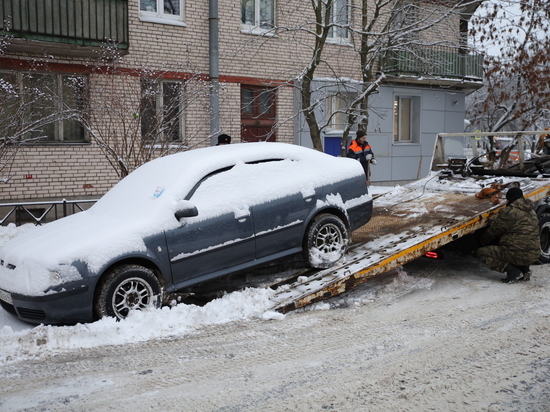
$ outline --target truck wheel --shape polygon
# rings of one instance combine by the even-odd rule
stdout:
[[[313,219],[308,228],[306,234],[304,252],[304,256],[310,266],[317,268],[328,268],[342,258],[346,251],[349,237],[347,228],[343,221],[337,216],[330,214],[320,214]]]
[[[159,280],[151,270],[141,266],[135,265],[124,265],[116,268],[106,275],[100,286],[94,306],[96,316],[99,318],[106,317],[115,317],[119,320],[123,319],[128,316],[129,312],[133,310],[140,310],[152,306],[157,308],[161,306],[162,300],[162,289]]]
[[[541,247],[541,254],[538,260],[542,263],[550,263],[550,214],[546,213],[547,214],[542,214],[539,220],[539,228]]]

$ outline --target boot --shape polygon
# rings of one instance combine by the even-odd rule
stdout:
[[[523,278],[523,273],[517,266],[510,264],[505,269],[507,275],[505,278],[501,279],[501,282],[506,283],[512,283],[519,280]]]
[[[524,281],[529,281],[532,274],[529,266],[518,266],[518,267],[521,271],[523,274],[523,278],[519,280]]]

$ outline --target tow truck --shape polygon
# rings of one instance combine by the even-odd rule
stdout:
[[[373,216],[369,223],[353,232],[351,245],[344,259],[331,268],[322,270],[307,270],[268,285],[276,291],[271,299],[273,310],[285,313],[348,291],[376,276],[382,274],[486,227],[505,204],[504,200],[495,205],[488,199],[478,199],[475,194],[494,183],[522,188],[525,197],[533,200],[538,218],[541,237],[541,263],[550,263],[550,156],[526,156],[524,144],[517,145],[519,163],[509,166],[506,159],[497,159],[491,151],[479,154],[480,139],[491,136],[513,136],[515,141],[520,141],[527,135],[540,136],[549,132],[520,132],[456,134],[443,133],[436,136],[431,172],[426,178],[392,190],[375,198]],[[464,156],[463,141],[469,137],[471,142],[470,158]],[[500,160],[503,166],[494,168],[495,160]]]

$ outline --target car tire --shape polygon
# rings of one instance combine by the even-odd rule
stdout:
[[[325,213],[316,216],[311,222],[306,232],[304,252],[304,257],[310,266],[316,268],[327,268],[333,265],[342,258],[346,251],[349,240],[348,230],[344,222],[338,217],[334,215]]]
[[[119,320],[124,319],[133,310],[140,310],[152,306],[157,308],[161,306],[162,300],[162,288],[158,279],[150,269],[137,265],[124,265],[115,268],[105,276],[101,284],[98,292],[94,307],[97,318],[108,317],[114,317]]]
[[[546,213],[541,215],[539,219],[539,228],[541,248],[541,254],[539,258],[539,262],[544,263],[550,263],[550,214]]]

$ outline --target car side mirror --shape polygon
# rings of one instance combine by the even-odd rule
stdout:
[[[184,218],[198,216],[198,212],[197,208],[193,205],[189,205],[177,211],[176,211],[175,215],[176,219],[181,220],[179,219]]]

